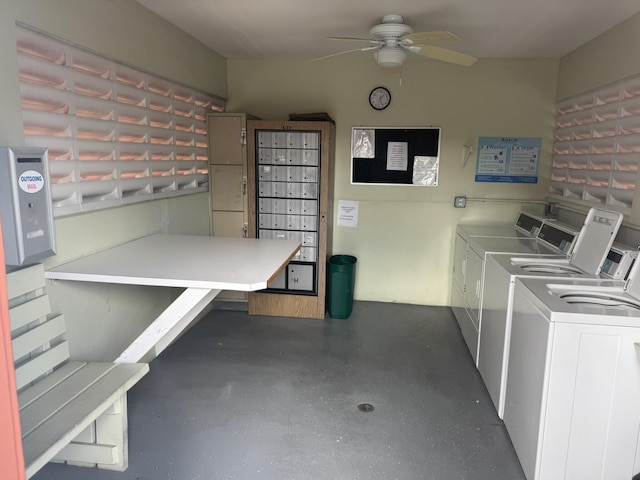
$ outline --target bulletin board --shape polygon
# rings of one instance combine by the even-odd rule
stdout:
[[[440,127],[352,127],[351,166],[351,184],[401,185],[434,187],[438,184],[440,137]]]

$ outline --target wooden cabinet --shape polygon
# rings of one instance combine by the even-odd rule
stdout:
[[[296,239],[302,244],[301,250],[282,273],[271,282],[267,290],[249,294],[249,314],[272,315],[306,318],[325,318],[326,266],[332,207],[330,203],[331,194],[335,128],[331,122],[300,121],[273,121],[251,120],[247,122],[248,164],[247,174],[248,194],[248,226],[249,236],[261,238]]]
[[[210,202],[211,235],[229,237],[246,237],[248,225],[247,166],[247,121],[253,117],[244,113],[218,113],[208,115],[207,120],[208,135]],[[216,300],[238,301],[247,302],[247,294],[244,292],[225,291],[220,293]]]

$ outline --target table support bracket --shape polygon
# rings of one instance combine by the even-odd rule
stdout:
[[[114,362],[119,363],[135,363],[143,361],[147,362],[156,357],[176,339],[181,333],[187,329],[202,311],[221,291],[217,289],[188,288],[166,309],[132,342]]]

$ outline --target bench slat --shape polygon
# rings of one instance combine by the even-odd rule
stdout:
[[[45,317],[51,312],[48,295],[43,295],[21,305],[16,306],[10,309],[10,322],[12,332],[40,318]]]
[[[24,408],[31,404],[31,403],[47,393],[52,387],[62,382],[84,366],[86,362],[77,362],[71,361],[62,366],[41,379],[39,381],[18,393],[18,400],[20,408]]]
[[[21,335],[12,341],[13,349],[14,361],[18,360],[24,356],[41,348],[48,343],[64,334],[65,330],[64,315],[59,315],[25,332]],[[59,364],[52,364],[49,369],[55,368]]]
[[[51,365],[58,365],[69,358],[69,350],[68,343],[65,341],[48,350],[39,356],[33,358],[27,363],[15,368],[17,389],[19,390],[35,380],[51,369]]]
[[[74,442],[64,447],[59,454],[53,460],[61,460],[75,462],[86,462],[87,458],[91,458],[94,463],[105,465],[111,465],[117,463],[117,447],[113,445],[105,445],[93,443],[82,443]]]
[[[11,299],[24,295],[39,289],[44,288],[46,281],[44,275],[44,268],[42,264],[36,264],[29,267],[11,272],[7,274],[7,282],[8,298]]]
[[[100,385],[101,380],[115,365],[107,363],[85,363],[82,367],[59,383],[51,386],[46,393],[26,406],[20,406],[20,412],[22,431],[23,436],[26,436],[47,420],[88,389],[95,388],[94,385]]]
[[[89,363],[61,384],[49,390],[46,396],[39,398],[20,411],[21,423],[23,427],[23,446],[28,475],[37,471],[55,456],[59,451],[110,407],[120,396],[124,394],[147,373],[149,368],[147,364],[109,364]],[[85,373],[89,373],[89,378],[99,376],[92,381],[87,379]],[[85,388],[80,387],[83,381]],[[56,415],[51,416],[53,409]],[[101,375],[100,370],[104,371]]]

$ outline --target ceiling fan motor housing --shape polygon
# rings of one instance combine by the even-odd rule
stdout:
[[[383,23],[375,26],[371,28],[369,37],[372,43],[377,43],[382,46],[374,52],[374,58],[380,66],[388,68],[396,68],[402,66],[407,57],[406,53],[400,45],[400,38],[413,32],[411,27],[403,23],[403,17],[399,15],[388,15],[383,18]]]

